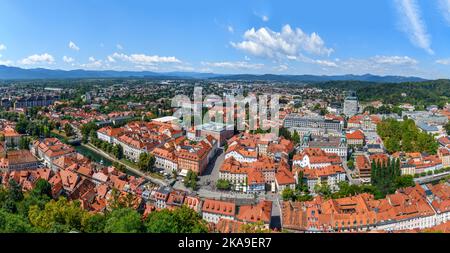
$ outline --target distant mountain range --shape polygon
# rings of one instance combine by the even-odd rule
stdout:
[[[362,75],[337,75],[333,76],[319,75],[275,75],[271,74],[259,75],[251,75],[246,74],[242,75],[230,75],[218,77],[214,79],[231,80],[238,80],[261,81],[286,81],[309,82],[314,82],[337,81],[361,81],[383,83],[390,83],[413,82],[417,82],[426,81],[426,79],[415,77],[393,76],[380,76],[368,74]]]
[[[41,68],[31,69],[26,69],[15,67],[4,66],[0,65],[0,80],[19,80],[42,79],[73,79],[96,78],[142,78],[165,79],[204,79],[227,80],[231,81],[235,80],[250,81],[275,81],[310,82],[339,81],[343,81],[347,80],[352,81],[383,82],[399,83],[402,82],[415,82],[426,81],[426,79],[415,77],[393,76],[380,76],[368,74],[364,75],[341,75],[337,76],[313,75],[276,75],[272,74],[258,75],[244,74],[228,75],[209,73],[185,72],[166,72],[162,73],[147,71],[119,71],[107,70],[103,71],[91,70],[53,70]]]
[[[72,79],[95,78],[129,78],[133,77],[138,78],[195,78],[202,79],[214,77],[219,75],[205,73],[185,72],[175,72],[159,73],[148,71],[119,71],[107,70],[103,71],[91,70],[84,70],[80,69],[76,70],[53,70],[41,68],[31,69],[26,69],[15,67],[4,66],[0,65],[0,79],[6,80],[17,79]]]

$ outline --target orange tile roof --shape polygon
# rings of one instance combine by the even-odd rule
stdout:
[[[64,188],[65,189],[70,192],[74,190],[80,178],[79,178],[78,174],[75,173],[69,170],[67,170],[63,169],[59,171],[59,176],[60,174],[62,184]]]
[[[346,136],[347,139],[351,139],[364,140],[365,138],[365,136],[363,132],[359,130],[357,130],[350,133],[347,133]]]
[[[305,177],[309,179],[315,179],[321,177],[326,177],[338,174],[339,173],[345,173],[345,171],[341,166],[337,165],[332,165],[321,168],[313,169],[311,169],[307,168],[298,170],[303,171]]]
[[[272,201],[265,200],[261,200],[257,205],[247,205],[241,206],[239,207],[239,211],[236,217],[238,221],[242,221],[248,223],[258,222],[261,221],[267,224],[269,224],[271,220],[272,205]]]
[[[261,184],[265,183],[265,180],[263,175],[262,172],[258,171],[250,171],[247,173],[248,177],[248,184],[250,185],[257,184]]]
[[[37,158],[33,156],[31,152],[27,150],[13,150],[7,152],[7,157],[3,158],[5,163],[7,163],[10,167],[11,165],[24,164],[36,163],[38,162]]]
[[[286,185],[295,184],[295,179],[293,175],[289,170],[285,169],[279,169],[275,175],[276,179],[276,180],[279,185]]]
[[[220,233],[241,233],[245,232],[243,230],[244,223],[243,222],[226,219],[220,219],[217,225],[215,225],[215,231],[219,232]]]
[[[202,207],[202,211],[205,212],[229,216],[235,216],[236,209],[236,205],[233,203],[215,200],[209,199],[205,199]]]

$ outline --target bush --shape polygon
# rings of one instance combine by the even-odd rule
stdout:
[[[227,180],[219,179],[216,184],[216,187],[221,190],[229,190],[231,189],[231,185],[229,181]]]

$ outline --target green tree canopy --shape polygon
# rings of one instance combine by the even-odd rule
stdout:
[[[201,218],[199,214],[193,210],[185,206],[180,207],[172,211],[165,209],[160,211],[154,212],[149,215],[145,221],[146,230],[150,233],[204,233],[209,232],[205,221]]]
[[[130,208],[120,208],[118,209],[114,209],[107,217],[104,232],[109,233],[138,233],[143,232],[143,224],[140,216],[138,212]]]

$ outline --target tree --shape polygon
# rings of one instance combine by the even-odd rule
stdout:
[[[352,159],[350,159],[347,163],[348,168],[352,170],[354,169],[354,160]]]
[[[292,138],[291,138],[294,143],[296,144],[300,143],[300,137],[297,131],[295,130],[293,134],[292,133]]]
[[[121,145],[116,145],[118,144],[114,145],[113,150],[114,155],[117,159],[121,160],[123,157],[123,149]]]
[[[263,233],[269,233],[270,231],[271,230],[267,229],[265,225],[262,221],[257,221],[259,222],[251,223],[250,223],[242,225],[241,230],[240,232],[245,233],[254,233],[258,234]]]
[[[297,183],[296,187],[298,190],[302,188],[302,186],[304,183],[303,179],[304,175],[304,172],[301,170],[299,170],[297,177]]]
[[[104,232],[109,233],[141,233],[144,229],[142,221],[140,216],[138,212],[132,209],[128,208],[120,208],[118,209],[114,209],[107,217],[105,225]]]
[[[95,130],[91,130],[89,134],[89,137],[91,141],[97,139],[97,134]]]
[[[395,179],[395,184],[397,189],[400,188],[411,187],[415,186],[414,177],[410,175],[406,175],[404,176],[400,176]]]
[[[231,186],[230,182],[227,180],[219,179],[216,184],[216,187],[221,190],[230,190]]]
[[[286,139],[291,140],[291,134],[288,129],[284,128],[286,127],[281,127],[279,131],[280,136],[282,136]]]
[[[148,172],[153,170],[154,162],[155,164],[155,159],[153,155],[145,152],[142,152],[139,157],[138,164],[137,164],[139,169]]]
[[[372,186],[374,186],[376,190],[375,192],[376,198],[384,198],[386,194],[395,192],[396,189],[400,188],[399,185],[406,184],[407,180],[400,180],[400,184],[397,184],[397,180],[401,175],[400,163],[399,159],[389,159],[385,162],[381,162],[380,160],[372,161],[371,182]]]
[[[294,200],[295,196],[294,192],[291,188],[287,187],[282,191],[282,197],[284,201],[287,201]]]
[[[401,150],[400,141],[394,138],[388,138],[385,143],[386,150],[390,153],[393,153]]]
[[[10,199],[15,202],[19,202],[19,201],[23,200],[24,196],[23,195],[21,186],[14,180],[12,179],[10,179],[8,183],[9,183],[9,188],[8,186],[9,192],[9,199]]]
[[[69,137],[73,136],[74,132],[72,126],[68,123],[64,125],[64,131],[67,137]]]
[[[112,164],[113,167],[122,172],[126,172],[126,168],[123,164],[117,163],[119,162],[114,161]]]
[[[304,194],[300,195],[297,195],[297,196],[296,200],[300,202],[310,201],[313,200],[313,196],[312,196],[309,194]]]
[[[149,214],[149,215],[145,221],[145,225],[147,233],[204,233],[208,232],[207,223],[200,217],[198,213],[191,209],[185,206],[180,207],[172,211],[166,209]]]
[[[19,215],[10,213],[3,209],[0,209],[0,233],[26,233],[33,232],[34,230],[30,224],[28,223],[26,219]]]
[[[52,197],[52,188],[51,184],[47,181],[43,179],[38,179],[35,184],[35,186],[33,190],[31,192],[32,195],[39,196],[46,195],[44,196]]]
[[[56,201],[52,200],[46,204],[44,209],[40,209],[38,206],[31,206],[29,212],[28,217],[32,225],[41,231],[46,232],[61,232],[82,231],[82,218],[86,211],[82,210],[78,201],[69,202],[66,198],[61,197]]]
[[[100,233],[104,232],[105,227],[106,217],[105,215],[100,213],[98,214],[94,214],[86,213],[82,218],[81,223],[82,227],[82,231],[86,233]]]
[[[332,193],[331,189],[328,184],[324,183],[320,184],[316,184],[314,188],[314,191],[320,195],[326,198],[327,198],[331,197]]]
[[[27,130],[29,126],[29,121],[24,118],[21,115],[21,118],[16,125],[15,130],[20,134],[26,134]]]
[[[421,131],[416,127],[415,122],[411,119],[405,119],[404,121],[400,122],[394,119],[388,118],[390,119],[384,119],[381,123],[377,125],[377,132],[383,140],[386,148],[389,153],[393,153],[398,151],[413,152],[426,152],[432,154],[436,154],[439,145],[432,135],[426,133]]]
[[[90,122],[81,126],[81,131],[83,138],[83,142],[86,143],[88,142],[89,136],[92,140],[92,137],[97,138],[96,131],[98,128],[97,124],[94,122]]]
[[[19,145],[19,149],[29,149],[30,141],[31,141],[29,137],[22,137],[21,139],[20,137]]]
[[[196,173],[190,170],[187,174],[183,181],[185,186],[190,188],[194,190],[198,187],[197,186],[198,177]]]
[[[444,127],[444,128],[446,131],[447,135],[450,135],[450,122],[448,122]]]

